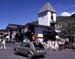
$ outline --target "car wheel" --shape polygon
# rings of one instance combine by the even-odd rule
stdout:
[[[18,53],[19,52],[15,51],[15,54],[18,55]]]
[[[18,53],[15,48],[15,54],[18,55]]]
[[[28,53],[28,58],[30,59],[34,58],[33,57],[31,53]]]

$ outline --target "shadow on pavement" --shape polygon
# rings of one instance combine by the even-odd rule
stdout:
[[[42,57],[42,59],[46,57],[42,55],[40,56],[36,56],[32,58],[35,59],[41,59]],[[27,55],[20,54],[20,53],[17,54],[13,53],[16,55],[22,56],[28,59]]]

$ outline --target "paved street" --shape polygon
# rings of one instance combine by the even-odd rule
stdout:
[[[75,51],[69,50],[64,50],[66,51],[63,50],[61,51],[47,51],[47,53],[45,57],[34,58],[37,59],[75,59]],[[7,45],[7,49],[5,50],[0,50],[0,59],[29,59],[25,56],[19,55],[15,55],[13,49],[13,48],[15,45],[16,44],[12,44],[8,43]]]

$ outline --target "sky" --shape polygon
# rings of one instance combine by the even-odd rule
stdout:
[[[25,25],[27,23],[34,21],[38,19],[38,13],[39,11],[46,2],[47,2],[51,3],[54,8],[55,8],[57,16],[59,16],[63,13],[66,12],[70,14],[74,12],[75,12],[75,0],[0,0],[0,29],[5,29],[6,28],[8,24],[16,24]]]

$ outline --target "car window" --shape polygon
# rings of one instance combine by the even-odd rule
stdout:
[[[33,43],[35,47],[35,48],[40,49],[40,48],[44,48],[42,44],[40,43]]]
[[[26,42],[25,47],[30,47],[30,45],[31,44],[27,43]]]
[[[23,47],[26,45],[23,43],[21,43],[20,46]]]

